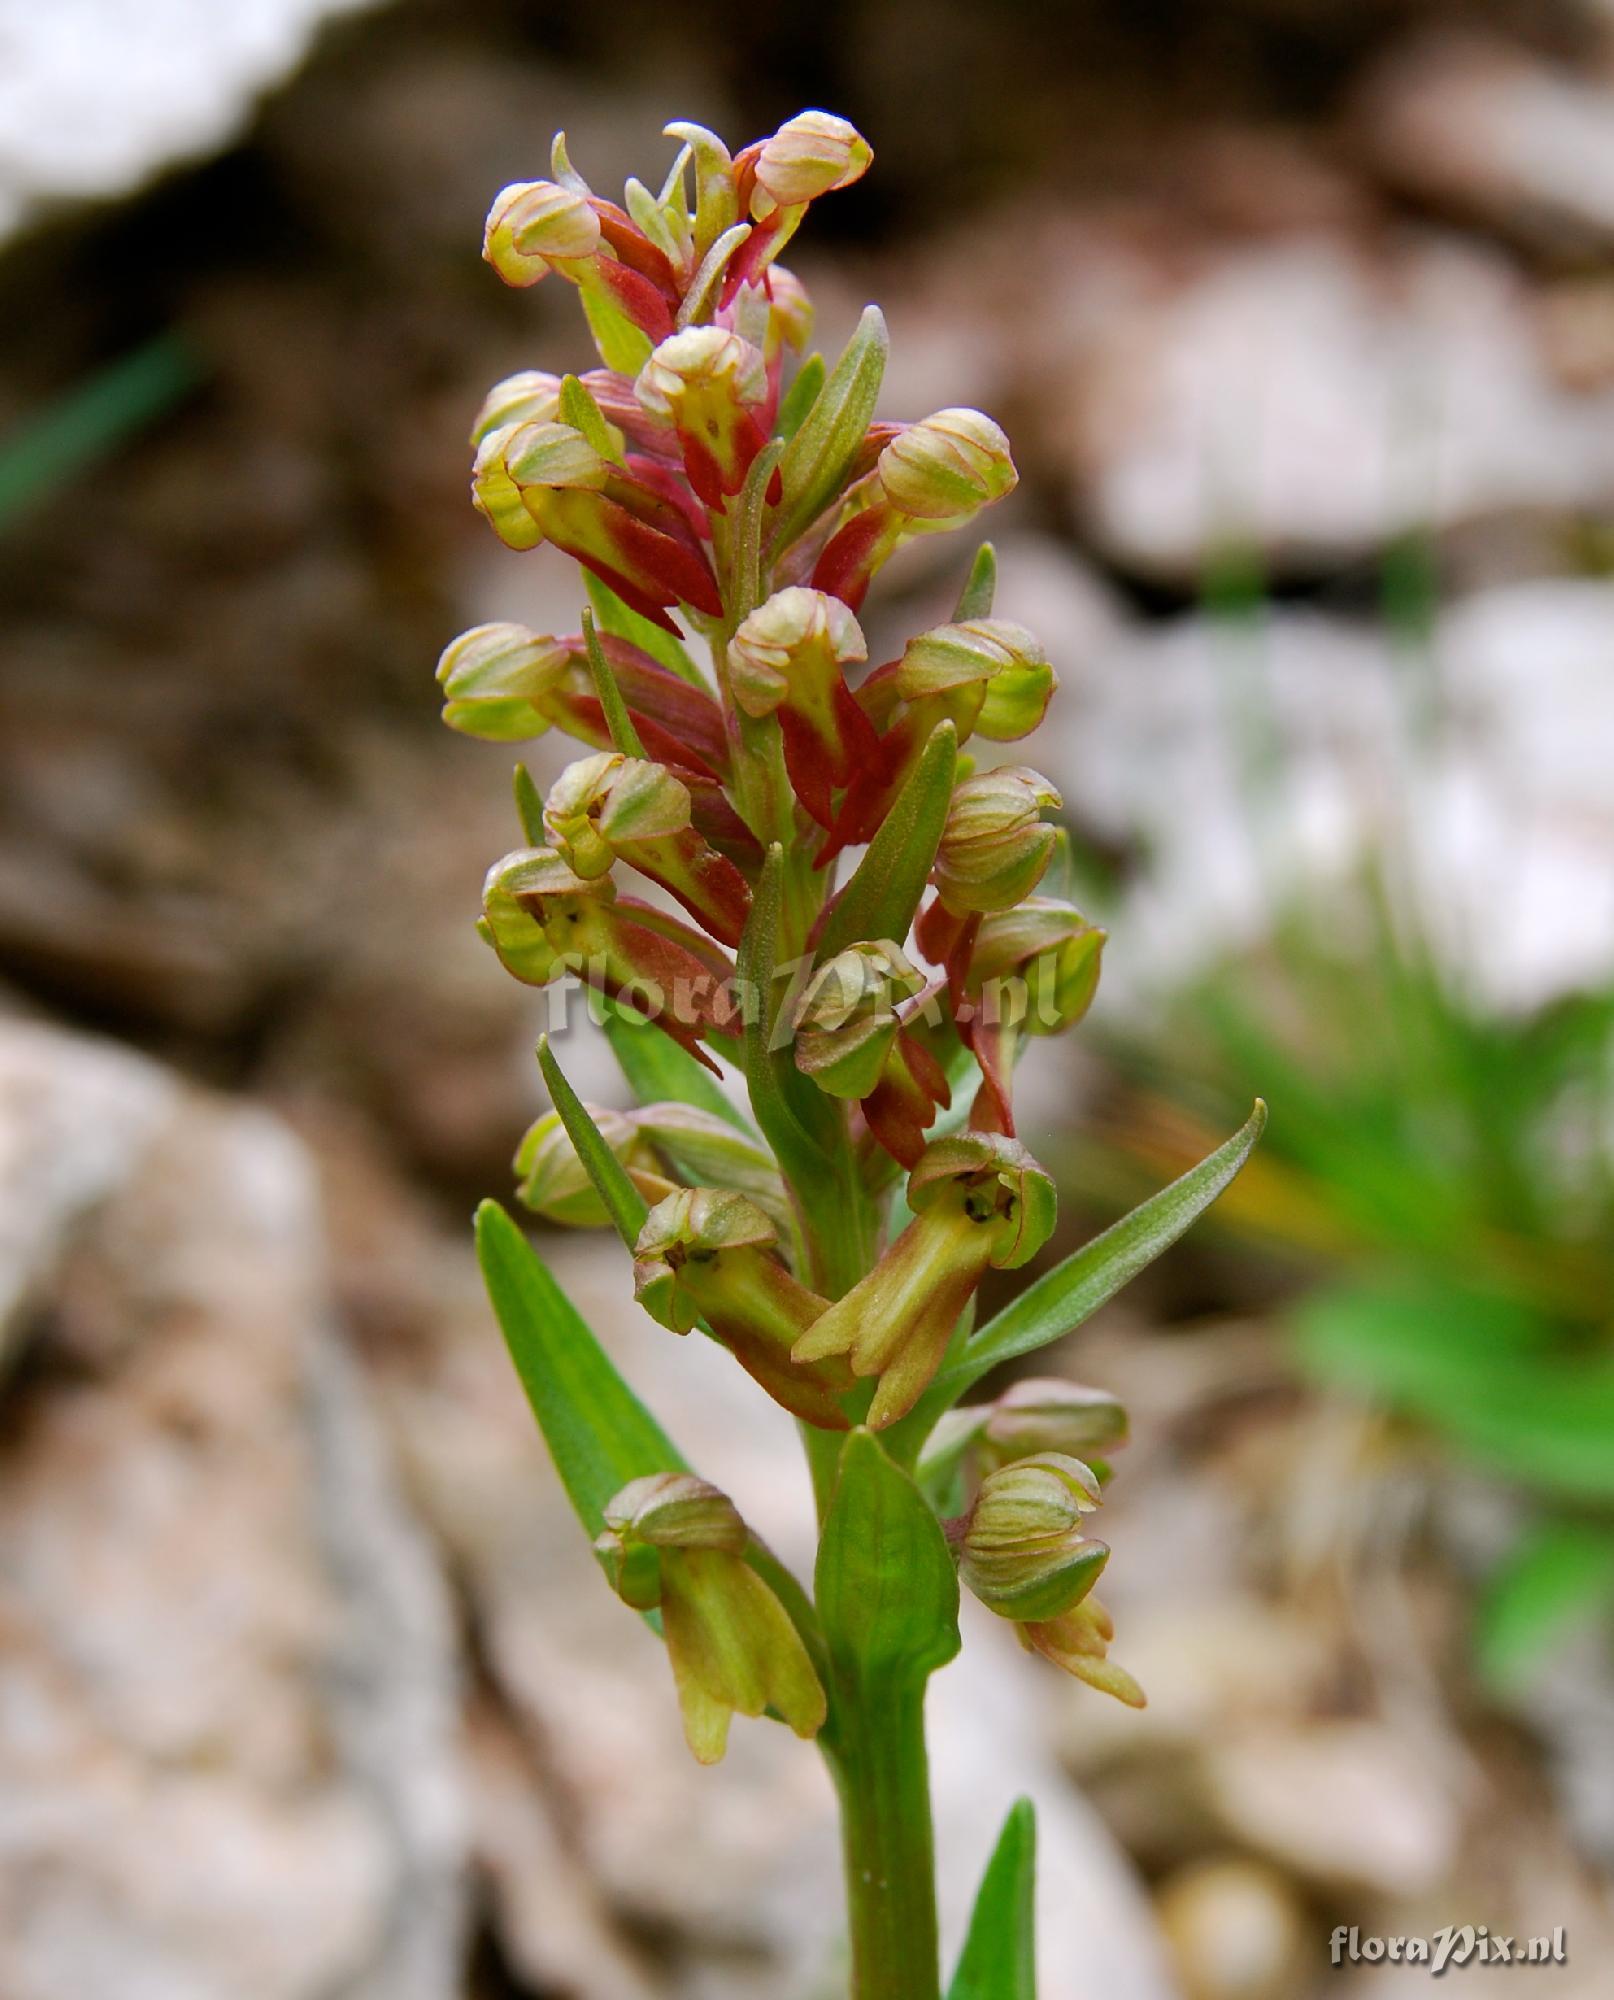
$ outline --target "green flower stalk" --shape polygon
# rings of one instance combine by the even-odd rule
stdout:
[[[988,415],[953,407],[907,423],[876,417],[887,335],[873,306],[834,362],[810,353],[811,300],[777,258],[817,202],[857,184],[873,154],[845,119],[812,109],[736,153],[698,124],[667,128],[679,147],[659,187],[630,179],[620,203],[594,193],[557,137],[548,176],[504,189],[489,212],[483,254],[507,285],[557,278],[576,289],[601,365],[575,377],[525,369],[494,386],[471,423],[473,503],[509,548],[558,551],[579,567],[579,630],[557,635],[486,623],[450,643],[437,668],[449,726],[498,745],[561,731],[583,747],[542,794],[518,766],[520,841],[487,872],[479,929],[509,974],[532,987],[585,987],[637,1102],[627,1110],[584,1105],[546,1041],[538,1057],[555,1108],[532,1125],[515,1160],[520,1203],[552,1226],[613,1229],[623,1247],[623,1300],[675,1334],[711,1337],[800,1427],[821,1536],[810,1590],[750,1532],[735,1505],[691,1470],[502,1209],[484,1204],[477,1240],[494,1307],[559,1473],[612,1587],[666,1645],[689,1745],[703,1763],[722,1757],[733,1715],[774,1718],[818,1742],[842,1805],[854,2000],[941,2000],[924,1718],[927,1677],[956,1653],[961,1582],[1049,1662],[1128,1703],[1143,1697],[1106,1654],[1112,1630],[1090,1591],[1110,1552],[1085,1531],[1126,1424],[1113,1398],[1054,1378],[1025,1382],[982,1404],[962,1400],[996,1368],[1059,1338],[1183,1231],[1243,1164],[1265,1113],[1115,1229],[1053,1265],[997,1317],[973,1329],[981,1281],[1042,1257],[1056,1229],[1055,1185],[1015,1131],[1015,1063],[1030,1039],[1074,1028],[1092,1002],[1105,937],[1047,886],[1060,850],[1058,790],[1026,764],[972,772],[961,744],[1019,742],[1040,723],[1058,679],[1042,641],[995,613],[991,546],[963,565],[955,616],[871,667],[858,608],[911,540],[964,527],[1016,486],[1010,443]],[[1001,1964],[1004,1994],[1034,1992],[1025,1810],[1014,1812],[972,1928],[966,1965]]]

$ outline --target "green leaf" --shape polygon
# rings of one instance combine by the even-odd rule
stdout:
[[[564,1488],[589,1539],[603,1532],[605,1506],[630,1481],[656,1473],[689,1471],[689,1465],[613,1365],[593,1333],[509,1215],[494,1201],[483,1201],[475,1215],[476,1249],[489,1297],[520,1380]],[[778,1596],[822,1672],[825,1658],[817,1617],[798,1580],[754,1535],[745,1559]]]
[[[620,435],[614,436],[591,392],[573,373],[562,377],[558,408],[560,419],[578,431],[601,457],[620,466],[625,462]]]
[[[704,1067],[654,1025],[613,1000],[603,1021],[606,1037],[635,1098],[642,1104],[680,1100],[723,1118],[747,1138],[756,1138],[752,1125]]]
[[[913,1412],[889,1433],[895,1449],[916,1451],[938,1417],[996,1366],[1039,1349],[1074,1329],[1183,1235],[1235,1177],[1259,1139],[1266,1122],[1267,1108],[1259,1098],[1245,1126],[1204,1160],[1033,1283],[970,1340],[960,1360],[942,1370]]]
[[[647,1204],[565,1077],[545,1036],[538,1043],[538,1063],[555,1108],[594,1188],[628,1250],[634,1249],[648,1213]]]
[[[733,522],[731,552],[732,600],[729,606],[729,620],[736,625],[763,601],[762,520],[766,491],[785,448],[781,440],[774,438],[763,449],[751,465],[730,514]]]
[[[1484,1679],[1497,1693],[1510,1693],[1527,1684],[1538,1662],[1564,1639],[1572,1627],[1614,1607],[1614,1523],[1559,1519],[1543,1522],[1530,1532],[1491,1578],[1479,1606],[1476,1630],[1478,1665]]]
[[[954,1563],[941,1527],[910,1476],[889,1458],[871,1431],[859,1429],[849,1433],[841,1452],[839,1475],[823,1526],[817,1564],[815,1594],[829,1649],[831,1669],[840,1687],[916,1685],[955,1656],[960,1644],[958,1629],[959,1587]]]
[[[598,628],[633,644],[661,665],[704,692],[711,692],[707,680],[684,647],[677,639],[626,604],[593,572],[584,570],[583,579]]]
[[[1407,1278],[1345,1284],[1310,1297],[1294,1313],[1302,1360],[1319,1373],[1421,1420],[1477,1460],[1542,1494],[1571,1502],[1605,1504],[1614,1501],[1614,1358],[1548,1347],[1552,1324],[1516,1301],[1463,1288],[1459,1279]]]
[[[652,342],[618,304],[602,283],[583,282],[579,288],[586,320],[602,361],[607,369],[635,378],[653,351]]]
[[[993,543],[980,544],[954,609],[953,620],[957,622],[989,617],[993,607],[997,578],[997,560]]]
[[[475,1216],[477,1251],[489,1295],[511,1356],[566,1492],[591,1539],[603,1530],[605,1504],[631,1480],[655,1473],[689,1470],[684,1460],[616,1370],[591,1331],[509,1216],[493,1201],[485,1201]]]
[[[582,619],[583,633],[591,675],[613,746],[624,755],[642,759],[646,753],[626,707],[609,661],[599,641],[591,612],[585,609]]]
[[[982,1879],[965,1941],[948,1994],[948,2000],[1036,2000],[1035,1949],[1035,1813],[1031,1800],[1022,1797],[1011,1809]]]
[[[696,323],[703,315],[710,295],[723,271],[751,234],[751,225],[741,222],[728,227],[711,245],[692,278],[676,315],[675,328],[681,331]]]
[[[806,1202],[824,1184],[826,1173],[825,1149],[802,1116],[795,1067],[785,1068],[788,1052],[775,1049],[777,936],[782,904],[783,850],[777,843],[770,848],[753,894],[753,901],[736,959],[738,990],[745,997],[743,1065],[755,1118],[787,1177]],[[827,1100],[802,1078],[809,1113],[824,1119],[834,1117]]]
[[[774,427],[774,434],[787,442],[794,437],[823,387],[827,371],[822,355],[816,352],[804,360],[781,400]]]
[[[517,763],[513,776],[513,789],[519,819],[527,842],[533,846],[540,846],[546,843],[547,833],[543,818],[543,798],[524,763]]]
[[[952,722],[942,722],[932,734],[912,772],[858,866],[830,907],[815,952],[820,964],[857,942],[887,938],[900,945],[905,941],[922,896],[951,801],[957,758],[957,736]]]
[[[873,416],[889,349],[887,330],[877,306],[867,306],[856,331],[788,445],[780,467],[784,490],[783,510],[771,541],[774,552],[783,550],[802,533],[838,493]]]

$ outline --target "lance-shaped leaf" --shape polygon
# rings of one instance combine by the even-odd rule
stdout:
[[[981,1881],[965,1942],[948,1993],[948,2000],[1037,2000],[1035,1964],[1035,1813],[1031,1800],[1022,1797],[1012,1806]]]
[[[1267,1119],[1266,1105],[1258,1099],[1249,1121],[1236,1134],[1195,1167],[1040,1278],[976,1334],[960,1359],[940,1372],[900,1430],[899,1453],[916,1452],[938,1417],[995,1367],[1036,1350],[1073,1330],[1185,1233],[1235,1177],[1259,1139]]]
[[[950,805],[957,759],[957,733],[950,722],[939,725],[855,872],[830,905],[815,947],[820,961],[858,942],[885,937],[901,943],[907,938],[931,868]]]
[[[793,439],[822,391],[827,375],[827,369],[821,354],[814,353],[804,360],[782,398],[775,421],[775,434],[786,443]]]
[[[641,1105],[677,1100],[724,1120],[745,1137],[756,1140],[751,1125],[709,1071],[642,1017],[612,1002],[605,1021],[605,1035],[629,1085]]]
[[[631,719],[609,660],[599,640],[591,613],[585,609],[582,619],[582,632],[590,674],[613,747],[624,755],[643,759],[646,754],[644,745]]]
[[[648,1205],[621,1162],[568,1082],[544,1036],[540,1039],[537,1051],[539,1066],[554,1105],[595,1190],[626,1247],[633,1249],[648,1213]]]
[[[489,1200],[476,1211],[477,1252],[490,1298],[520,1379],[572,1505],[591,1538],[602,1533],[607,1503],[631,1480],[659,1472],[688,1470],[685,1460],[613,1366],[593,1334],[509,1216]]]
[[[804,1201],[809,1201],[825,1181],[825,1153],[819,1138],[832,1114],[819,1094],[794,1071],[787,1048],[776,1048],[775,1026],[781,997],[775,991],[778,929],[782,904],[783,850],[776,844],[770,849],[753,896],[751,914],[737,954],[737,986],[744,1003],[743,1049],[746,1079],[756,1120],[786,1175]],[[802,1109],[818,1114],[816,1129],[802,1117]]]
[[[613,635],[634,645],[658,664],[705,693],[709,692],[705,678],[680,641],[627,605],[599,577],[585,570],[584,583],[599,633]]]
[[[872,305],[866,308],[855,332],[790,442],[780,466],[784,502],[771,545],[776,552],[784,549],[806,529],[840,492],[873,415],[889,350],[889,339],[882,314]]]
[[[561,380],[558,398],[558,419],[579,431],[601,457],[620,465],[624,462],[624,445],[621,431],[613,432],[588,386],[573,374],[567,374]]]
[[[883,1684],[916,1687],[957,1654],[959,1589],[954,1563],[941,1527],[910,1476],[892,1461],[869,1430],[852,1431],[841,1453],[839,1475],[824,1523],[817,1564],[815,1596],[828,1640],[831,1670],[838,1692],[854,1701],[862,1689]]]
[[[995,595],[997,576],[997,560],[994,544],[985,541],[978,548],[954,609],[954,622],[990,618]]]
[[[591,1330],[514,1222],[496,1202],[484,1201],[475,1218],[477,1254],[493,1309],[519,1378],[570,1502],[591,1541],[604,1531],[609,1501],[632,1481],[658,1473],[689,1471],[686,1460],[616,1369]],[[779,1598],[815,1661],[824,1658],[817,1618],[797,1579],[753,1536],[745,1559]]]

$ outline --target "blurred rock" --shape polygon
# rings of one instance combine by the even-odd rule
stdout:
[[[1363,84],[1355,120],[1362,147],[1375,166],[1398,188],[1489,226],[1534,251],[1572,257],[1606,252],[1614,243],[1614,78],[1550,65],[1515,44],[1480,34],[1449,30],[1411,39],[1397,49]]]
[[[1292,1887],[1277,1870],[1248,1859],[1221,1859],[1197,1864],[1177,1872],[1157,1891],[1157,1908],[1187,2000],[1288,2000],[1305,1992],[1316,1951],[1315,1929]]]
[[[0,1156],[56,1193],[4,1247],[6,1295],[30,1300],[21,1358],[5,1397],[0,1474],[0,1797],[0,1989],[12,2000],[240,2000],[449,2000],[458,1991],[463,1849],[455,1775],[452,1630],[436,1572],[384,1469],[374,1429],[334,1333],[312,1181],[302,1150],[271,1118],[192,1093],[143,1060],[34,1026],[0,1021]]]
[[[236,0],[224,7],[207,0],[149,0],[134,9],[116,0],[55,0],[43,7],[26,0],[0,0],[0,38],[7,60],[0,77],[0,240],[12,233],[35,206],[53,200],[104,197],[130,191],[166,164],[215,152],[241,125],[258,96],[293,72],[321,21],[375,5],[377,0]]]
[[[1411,530],[1446,533],[1480,522],[1597,510],[1614,498],[1614,396],[1570,395],[1552,377],[1537,343],[1530,292],[1502,260],[1450,238],[1408,237],[1369,255],[1346,240],[1313,233],[1227,250],[1178,283],[1138,284],[1132,308],[1111,314],[1087,344],[1073,341],[1061,374],[1044,383],[1044,395],[1071,410],[1076,502],[1089,535],[1112,560],[1143,576],[1191,589],[1214,561],[1250,548],[1268,573],[1308,576],[1338,572]]]

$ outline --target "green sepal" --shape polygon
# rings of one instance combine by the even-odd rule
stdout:
[[[823,1527],[816,1569],[815,1595],[825,1631],[833,1680],[842,1699],[856,1700],[862,1688],[916,1687],[959,1652],[959,1587],[954,1562],[941,1527],[911,1477],[891,1460],[871,1431],[851,1431],[841,1452],[839,1473]]]
[[[707,679],[683,645],[669,633],[623,602],[609,586],[591,571],[583,570],[583,582],[599,630],[621,638],[636,646],[661,665],[704,692],[711,692]]]
[[[926,884],[951,801],[957,761],[957,732],[950,721],[937,726],[858,866],[830,907],[816,946],[816,958],[822,963],[854,943],[883,938],[902,944],[906,940]]]
[[[868,305],[850,341],[788,444],[780,468],[784,491],[782,512],[772,539],[773,551],[781,551],[794,541],[837,496],[872,419],[889,351],[889,340],[883,317],[876,306]]]
[[[649,1211],[646,1202],[563,1074],[545,1036],[538,1041],[538,1062],[545,1083],[574,1148],[614,1227],[630,1252],[634,1247]]]
[[[948,1992],[948,2000],[1036,2000],[1034,1891],[1036,1847],[1035,1810],[1029,1798],[1021,1798],[1012,1806],[983,1875],[963,1947]]]
[[[547,843],[548,832],[543,819],[543,797],[524,763],[517,763],[513,775],[513,791],[517,812],[526,841],[533,847]]]
[[[951,623],[961,623],[971,619],[986,618],[991,615],[997,580],[997,560],[994,545],[985,541],[978,548],[955,606]]]
[[[573,374],[568,373],[562,378],[558,408],[560,419],[579,431],[600,456],[620,466],[626,464],[622,434],[608,423],[589,389]]]
[[[781,399],[774,427],[774,434],[788,443],[798,432],[807,414],[821,393],[827,374],[826,364],[821,354],[815,352],[803,361]]]
[[[610,663],[599,640],[591,611],[585,609],[582,615],[582,629],[592,682],[601,705],[604,720],[614,748],[624,755],[645,759],[646,751],[629,714]]]
[[[892,1436],[893,1449],[915,1454],[938,1418],[995,1367],[1043,1347],[1074,1329],[1186,1232],[1235,1177],[1259,1139],[1267,1118],[1266,1104],[1258,1099],[1246,1125],[1205,1159],[1040,1278],[976,1334],[957,1361],[945,1366]]]

